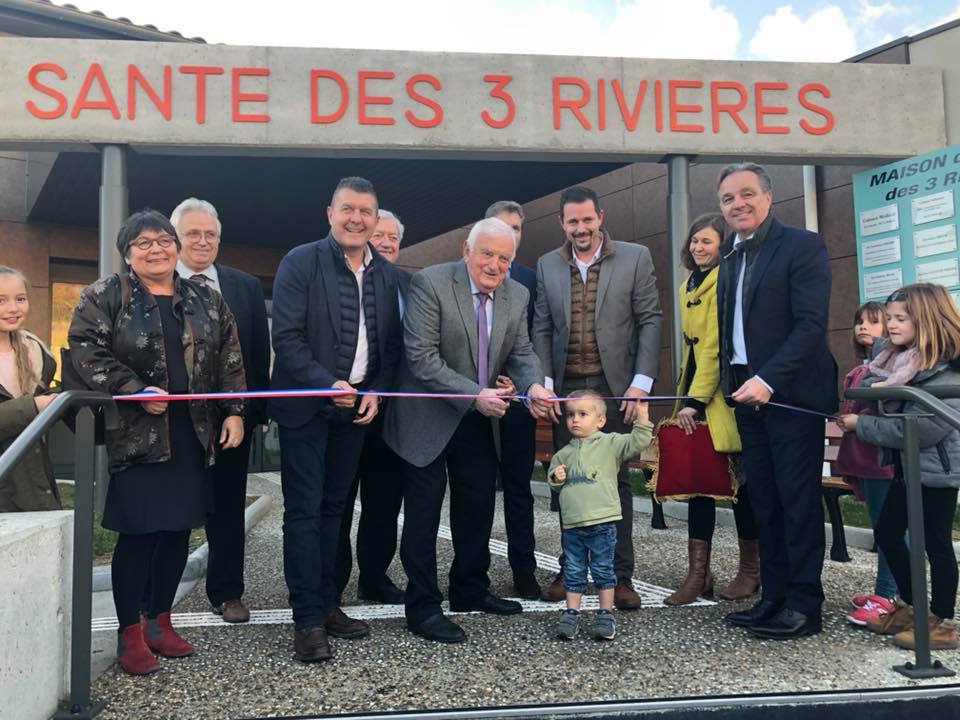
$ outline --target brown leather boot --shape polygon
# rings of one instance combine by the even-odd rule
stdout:
[[[760,566],[757,540],[749,540],[739,539],[739,565],[737,573],[731,582],[717,594],[724,600],[739,600],[747,598],[754,594],[760,587]]]
[[[672,594],[663,600],[666,605],[684,605],[692,603],[700,596],[712,596],[714,579],[710,569],[710,558],[711,546],[708,541],[697,539],[688,539],[688,573],[679,588]]]

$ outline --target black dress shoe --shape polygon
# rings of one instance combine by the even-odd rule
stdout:
[[[787,640],[816,634],[822,632],[822,618],[819,610],[808,615],[804,614],[792,609],[784,607],[774,616],[764,621],[755,623],[749,627],[750,632],[756,637],[764,639]]]
[[[523,609],[521,603],[515,601],[503,599],[496,596],[488,591],[483,595],[476,599],[468,601],[457,601],[451,600],[450,605],[451,610],[457,612],[466,612],[477,611],[491,614],[502,615],[509,615],[521,613]]]
[[[749,609],[730,613],[725,616],[725,620],[732,625],[740,627],[750,627],[756,623],[768,620],[776,614],[782,608],[782,603],[776,603],[762,599]]]
[[[465,633],[461,627],[448,619],[440,613],[431,616],[417,625],[408,625],[408,629],[415,634],[428,640],[437,642],[452,643],[464,642],[467,638]]]
[[[358,594],[360,598],[385,604],[400,605],[405,603],[405,595],[404,591],[397,587],[390,578],[384,577],[382,581],[374,585],[370,586],[363,584],[358,584]]]
[[[536,600],[540,598],[541,588],[533,573],[515,573],[513,576],[513,584],[518,596],[524,599],[532,600]]]

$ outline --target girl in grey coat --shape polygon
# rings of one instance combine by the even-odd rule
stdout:
[[[902,287],[887,298],[885,309],[889,341],[871,362],[869,372],[861,386],[908,385],[923,389],[946,385],[960,385],[960,316],[948,292],[940,285],[922,283]],[[952,526],[960,483],[960,433],[939,417],[919,418],[920,461],[926,552],[931,567],[930,642],[931,649],[950,649],[958,647],[956,627],[943,621],[953,619],[958,582],[958,569],[952,543]],[[909,552],[903,536],[907,528],[907,509],[900,454],[903,449],[902,421],[893,417],[849,414],[838,417],[838,424],[844,431],[856,432],[859,439],[882,449],[881,464],[894,464],[896,474],[877,521],[874,538],[890,564],[899,595],[893,610],[868,622],[867,627],[878,634],[894,635],[895,645],[913,650],[914,640]],[[904,407],[886,408],[896,412],[922,412],[908,402]],[[960,398],[944,401],[960,412]]]

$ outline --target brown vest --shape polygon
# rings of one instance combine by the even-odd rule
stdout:
[[[597,293],[601,262],[596,262],[588,268],[586,284],[581,279],[580,272],[575,263],[571,261],[570,272],[571,291],[570,322],[570,330],[565,373],[565,377],[581,377],[602,375],[603,371],[595,331]]]

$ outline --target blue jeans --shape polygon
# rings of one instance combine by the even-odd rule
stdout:
[[[862,478],[861,482],[865,498],[871,525],[875,530],[877,521],[892,481],[888,479],[878,479]],[[884,553],[878,546],[877,553],[877,569],[875,585],[875,594],[885,598],[893,598],[897,593],[897,587],[893,576]]]
[[[574,593],[583,593],[586,587],[588,566],[595,587],[598,591],[616,587],[616,578],[613,567],[614,553],[617,537],[617,529],[615,521],[588,526],[562,529],[562,545],[565,556],[563,581],[566,591]]]

